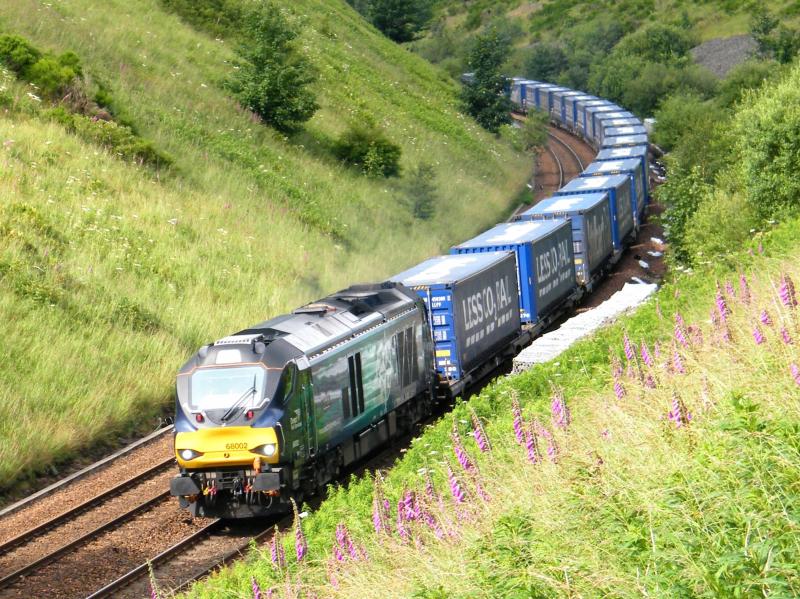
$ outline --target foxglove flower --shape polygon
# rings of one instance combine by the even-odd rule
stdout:
[[[551,416],[554,427],[566,429],[571,421],[571,415],[564,399],[560,392],[556,392],[551,402]]]
[[[792,280],[788,274],[784,274],[781,279],[779,290],[779,297],[784,306],[789,308],[793,308],[797,306],[797,302],[794,284]]]
[[[616,396],[618,400],[622,400],[625,396],[625,391],[624,387],[621,382],[618,380],[614,382],[613,389]]]
[[[515,434],[516,442],[521,445],[524,441],[523,422],[520,405],[515,397],[512,402],[513,424],[513,429]]]
[[[457,429],[457,425],[454,419],[451,435],[454,452],[462,468],[469,472],[475,468],[462,444],[460,436]]]
[[[650,353],[646,343],[643,340],[640,346],[640,351],[643,362],[649,367],[651,368],[654,366],[654,362],[653,358]]]
[[[760,322],[766,326],[772,326],[773,322],[767,310],[763,308],[759,316],[759,318]]]
[[[736,295],[735,292],[733,285],[730,281],[726,281],[725,284],[725,290],[727,295],[732,298],[735,298]]]
[[[397,516],[396,523],[398,536],[405,542],[410,539],[410,533],[406,525],[404,507],[402,499],[398,501],[397,512]]]
[[[661,357],[660,344],[657,340],[654,344],[654,348],[653,352],[656,359],[660,359]]]
[[[684,347],[688,347],[689,343],[686,337],[685,333],[683,329],[680,325],[676,323],[674,330],[674,335],[676,340]]]
[[[677,429],[689,424],[692,419],[692,415],[687,409],[684,403],[677,393],[673,393],[672,408],[668,413],[668,418],[676,425]]]
[[[453,498],[456,503],[464,503],[466,499],[466,495],[460,486],[455,474],[450,466],[448,465],[447,469],[449,485],[451,492]]]
[[[302,530],[301,520],[296,503],[293,498],[291,501],[294,514],[295,530],[295,543],[296,557],[298,562],[302,561],[307,553],[308,548],[306,540]]]
[[[679,353],[674,349],[673,356],[672,365],[675,372],[679,374],[685,374],[685,369]]]
[[[274,528],[273,536],[270,542],[270,548],[271,560],[274,565],[281,569],[285,567],[286,563],[285,558],[285,554],[280,533],[276,525]]]
[[[652,374],[648,373],[647,377],[646,377],[644,382],[644,386],[651,389],[655,389],[656,387],[656,382]]]
[[[719,317],[722,322],[725,322],[730,312],[724,297],[720,288],[717,283],[717,289],[715,298],[716,306]]]
[[[800,386],[800,368],[794,363],[793,362],[790,366],[790,371],[793,378],[797,385]]]
[[[612,355],[611,360],[611,373],[613,378],[617,379],[622,376],[623,372],[623,368],[621,363],[619,359],[618,359],[616,355]]]
[[[390,505],[385,498],[383,491],[383,480],[380,472],[376,472],[374,481],[373,502],[373,509],[372,516],[373,524],[376,534],[385,533],[389,531],[390,509]]]
[[[261,590],[259,585],[255,578],[256,577],[251,577],[252,588],[253,594],[253,599],[261,599]]]
[[[491,451],[491,445],[481,422],[474,409],[470,409],[473,428],[473,436],[481,452],[486,452]]]
[[[688,326],[688,333],[692,344],[696,346],[702,346],[704,340],[702,330],[699,326],[693,325]]]
[[[763,344],[765,340],[763,333],[758,325],[755,325],[752,332],[754,340],[757,345]]]
[[[784,327],[780,331],[782,339],[785,344],[789,345],[793,344],[793,341],[790,334],[788,330]]]
[[[739,279],[739,284],[740,290],[739,297],[740,301],[744,304],[749,304],[751,297],[751,295],[747,279],[744,274],[740,274]]]
[[[675,318],[676,326],[680,327],[682,329],[686,329],[686,325],[685,321],[682,316],[679,312],[675,312]]]
[[[540,460],[540,456],[537,438],[533,423],[525,430],[525,442],[527,453],[527,457],[532,464],[538,464]]]
[[[623,338],[623,346],[625,355],[627,360],[630,361],[634,359],[635,355],[635,350],[626,332]]]

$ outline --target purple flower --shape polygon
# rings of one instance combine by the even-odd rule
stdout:
[[[644,382],[645,387],[653,389],[656,388],[656,382],[652,374],[650,373],[649,372]]]
[[[717,289],[715,298],[717,311],[722,322],[726,321],[726,319],[730,312],[724,297],[718,283],[717,285]]]
[[[678,429],[685,425],[688,425],[692,419],[692,415],[687,409],[684,403],[677,393],[673,393],[672,408],[668,413],[668,418],[675,424]]]
[[[730,281],[726,281],[725,284],[725,288],[726,294],[732,298],[735,298],[736,295],[735,292],[733,285]]]
[[[744,274],[740,274],[739,279],[740,292],[739,297],[740,301],[744,304],[749,304],[751,296],[749,287],[747,279]]]
[[[621,382],[618,380],[614,382],[613,389],[616,396],[618,400],[623,399],[625,395],[625,391],[624,387]]]
[[[784,274],[781,279],[779,290],[779,296],[783,305],[789,308],[793,308],[797,306],[797,302],[794,284],[792,280],[788,274]]]
[[[478,495],[483,501],[487,503],[491,501],[491,497],[487,491],[483,487],[480,482],[476,480],[475,483],[476,487],[476,491]]]
[[[345,561],[345,557],[340,547],[336,542],[332,546],[332,553],[334,557],[337,562],[341,562]]]
[[[274,528],[273,536],[270,542],[271,562],[279,568],[283,568],[286,564],[285,559],[285,554],[280,533],[276,525]]]
[[[527,457],[532,464],[537,464],[540,460],[540,456],[537,438],[533,423],[525,430],[525,443],[527,451]]]
[[[358,560],[362,557],[356,548],[344,523],[339,523],[336,528],[335,535],[336,543],[335,547],[341,548],[342,552],[346,552],[353,560]],[[344,556],[338,561],[343,561]]]
[[[534,420],[533,424],[536,434],[548,441],[547,453],[550,460],[554,463],[556,462],[558,450],[555,440],[551,432],[544,427],[538,420]]]
[[[491,445],[481,422],[476,413],[473,409],[470,409],[471,413],[471,419],[473,427],[473,436],[481,452],[486,452],[491,451]]]
[[[784,327],[780,331],[782,339],[785,344],[789,345],[793,344],[793,341],[790,335],[788,330]]]
[[[560,392],[556,392],[551,402],[551,414],[553,425],[556,427],[566,429],[571,421],[571,414]]]
[[[800,368],[794,363],[793,362],[790,366],[790,371],[793,378],[797,385],[800,386]]]
[[[156,589],[152,582],[150,584],[149,582],[150,598],[153,599],[159,599],[158,591]]]
[[[727,343],[732,343],[733,339],[733,337],[730,328],[729,328],[726,323],[722,328],[722,340]]]
[[[403,501],[402,499],[398,501],[397,512],[397,517],[396,521],[397,529],[398,534],[404,542],[410,540],[410,533],[408,529],[405,524],[405,515]]]
[[[513,425],[516,441],[518,444],[522,444],[524,440],[523,426],[523,422],[520,405],[515,397],[512,401]]]
[[[612,355],[611,360],[611,373],[613,378],[617,379],[622,376],[623,372],[623,368],[621,363],[619,359],[618,359],[616,355]]]
[[[372,516],[373,524],[376,534],[386,533],[390,529],[388,524],[390,517],[389,509],[390,507],[388,502],[384,496],[382,482],[382,478],[379,472],[376,472],[374,481],[373,504],[373,511]]]
[[[660,344],[657,340],[654,344],[654,355],[656,359],[659,359],[661,356]]]
[[[261,599],[261,590],[259,585],[255,578],[256,577],[251,577],[252,588],[253,594],[253,599]]]
[[[675,349],[673,352],[673,359],[672,364],[674,371],[680,374],[685,374],[685,369],[682,362],[680,355]]]
[[[763,344],[765,340],[764,336],[759,326],[755,325],[753,329],[753,337],[757,345]]]
[[[295,541],[296,557],[298,562],[302,561],[307,553],[308,548],[307,543],[302,530],[301,520],[296,503],[293,498],[291,501],[294,514],[295,532]]]
[[[643,362],[649,367],[652,368],[654,364],[654,360],[650,353],[646,344],[643,340],[640,346],[640,351]]]
[[[680,325],[676,323],[674,330],[674,335],[676,340],[684,347],[688,347],[689,343],[687,339],[683,329]]]
[[[766,309],[762,309],[761,314],[760,312],[759,318],[760,322],[766,326],[772,326],[773,322],[769,314]]]
[[[635,350],[626,332],[623,338],[623,342],[624,352],[627,360],[630,361],[634,359],[635,355]]]
[[[451,435],[453,443],[453,450],[462,468],[466,471],[470,471],[475,468],[462,444],[460,436],[457,429],[456,421],[454,419]]]
[[[692,343],[697,346],[703,345],[703,335],[702,331],[700,327],[695,325],[690,325],[688,328],[688,332]]]
[[[449,485],[451,492],[453,498],[456,503],[464,503],[466,499],[466,495],[460,486],[455,474],[449,464],[447,468],[448,479]]]
[[[685,321],[682,316],[679,312],[675,312],[675,319],[676,325],[685,330],[686,326],[686,325]]]

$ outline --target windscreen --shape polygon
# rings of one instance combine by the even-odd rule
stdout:
[[[237,400],[242,408],[254,407],[262,400],[266,371],[258,366],[239,366],[233,367],[200,369],[192,373],[189,406],[192,410],[199,411],[230,408]]]

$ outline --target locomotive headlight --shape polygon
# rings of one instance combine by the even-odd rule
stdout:
[[[191,449],[184,449],[179,452],[181,458],[186,461],[189,461],[198,457],[202,455],[202,453],[195,451]]]
[[[277,448],[276,444],[268,443],[257,447],[253,449],[253,452],[258,453],[267,457],[271,457],[276,454]]]

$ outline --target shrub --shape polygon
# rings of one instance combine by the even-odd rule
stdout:
[[[167,10],[176,14],[194,28],[216,36],[223,36],[235,34],[243,21],[245,16],[241,0],[161,0],[161,4]]]
[[[246,43],[242,45],[240,52],[247,62],[237,73],[232,83],[233,91],[242,104],[258,115],[267,123],[282,132],[291,132],[312,117],[318,106],[314,95],[308,87],[318,79],[311,63],[294,48],[293,42],[299,33],[282,10],[272,3],[268,2],[250,12],[245,21],[247,25]]]
[[[371,0],[369,12],[373,25],[388,37],[399,43],[411,41],[416,35],[427,23],[431,16],[431,0]]]
[[[9,35],[2,35],[0,38],[0,61],[4,64],[16,74],[21,75],[41,58],[42,54],[39,50],[22,37]]]
[[[561,46],[551,43],[540,43],[533,46],[525,63],[525,73],[528,78],[551,82],[556,80],[560,73],[568,67],[568,60],[564,51]]]
[[[398,175],[400,171],[399,161],[402,153],[400,146],[394,143],[378,128],[372,124],[352,124],[340,138],[335,145],[335,152],[338,158],[353,166],[360,168],[367,175],[389,177]]]
[[[467,113],[474,117],[481,126],[496,134],[501,125],[510,122],[510,101],[504,94],[505,78],[500,69],[506,60],[510,48],[508,40],[492,29],[477,37],[475,44],[469,55],[469,67],[476,75],[473,83],[462,88],[461,98]]]
[[[404,186],[414,217],[421,220],[430,220],[434,216],[437,198],[437,189],[435,183],[435,172],[433,166],[429,164],[422,163],[412,170]]]

